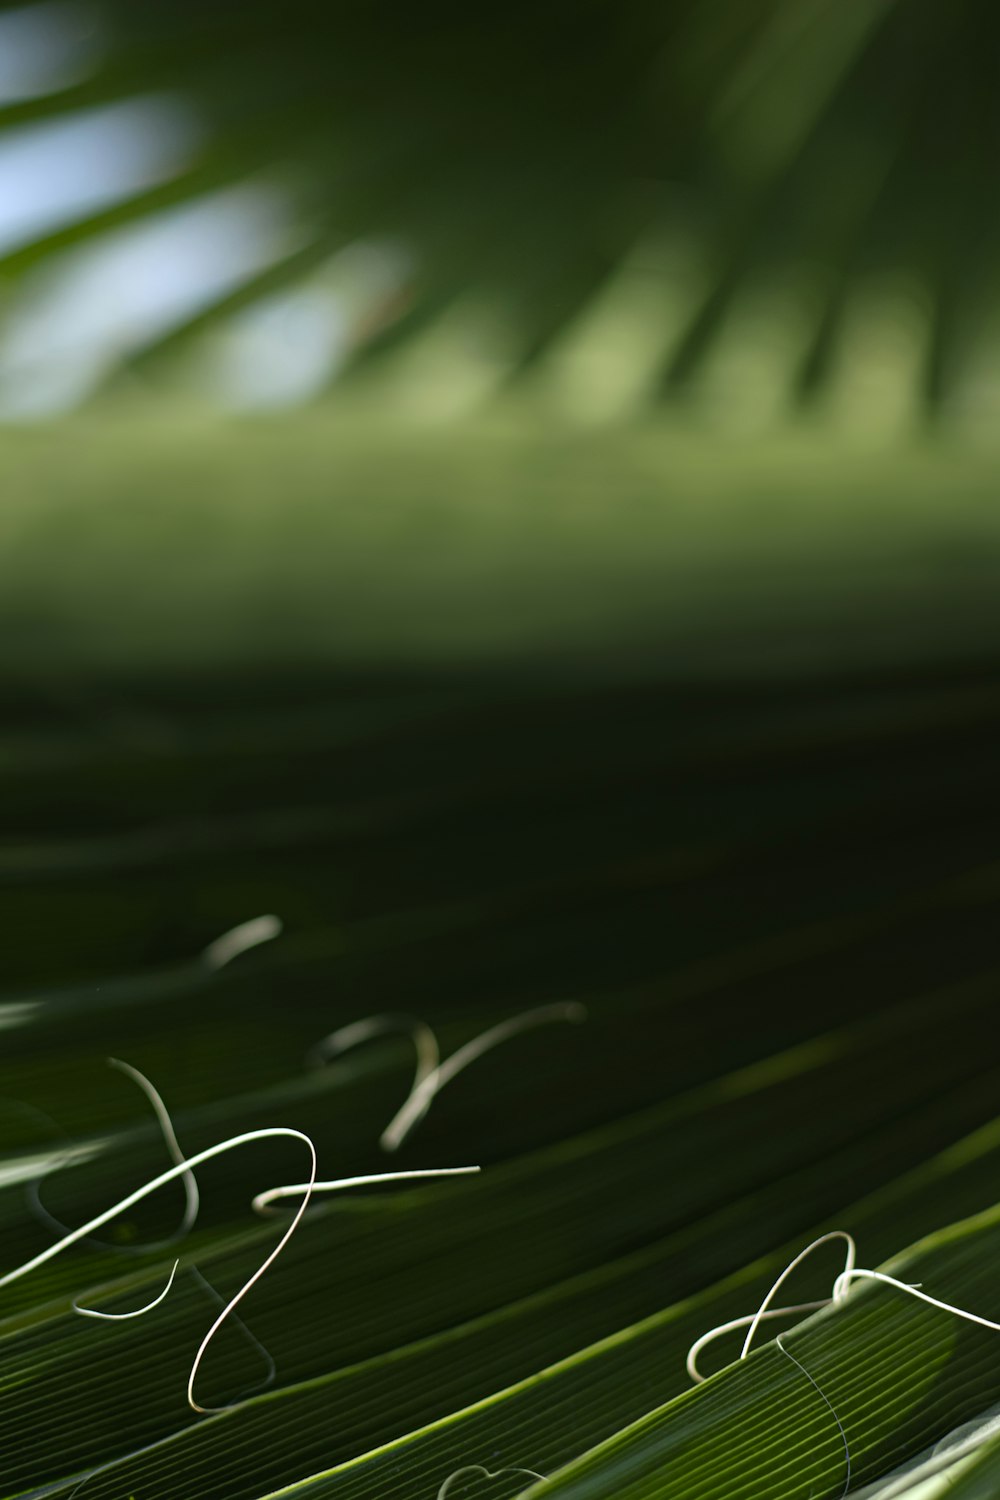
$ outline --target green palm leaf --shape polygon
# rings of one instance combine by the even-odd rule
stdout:
[[[109,1326],[78,1319],[71,1298],[119,1311],[142,1305],[162,1286],[172,1251],[125,1262],[114,1249],[80,1248],[6,1289],[0,1355],[6,1390],[3,1494],[99,1495],[254,1497],[284,1492],[430,1497],[463,1464],[527,1466],[585,1494],[722,1492],[742,1484],[778,1494],[839,1493],[844,1452],[828,1410],[774,1347],[690,1393],[684,1351],[710,1325],[752,1308],[797,1247],[831,1224],[853,1231],[870,1265],[992,1202],[996,1165],[992,918],[996,887],[983,750],[997,707],[984,680],[895,673],[879,683],[840,677],[791,697],[787,687],[564,689],[557,698],[444,678],[429,697],[403,679],[356,689],[259,678],[253,706],[181,683],[96,698],[104,745],[77,706],[35,696],[33,736],[7,763],[28,837],[8,851],[8,972],[22,978],[5,1011],[5,1263],[18,1264],[50,1240],[24,1199],[24,1183],[49,1163],[42,1201],[62,1223],[76,1224],[163,1166],[163,1147],[138,1095],[99,1062],[112,1049],[145,1069],[166,1092],[185,1151],[276,1121],[313,1134],[327,1173],[378,1169],[377,1135],[402,1098],[408,1059],[390,1043],[318,1074],[302,1070],[308,1046],[337,1024],[400,1002],[440,1023],[446,1051],[512,1009],[564,995],[587,999],[588,1026],[524,1035],[450,1085],[401,1157],[401,1167],[483,1161],[483,1177],[321,1207],[245,1307],[254,1346],[232,1329],[206,1363],[206,1396],[225,1402],[261,1381],[261,1344],[277,1368],[276,1385],[223,1415],[194,1421],[183,1405],[185,1370],[214,1310],[188,1266],[231,1295],[276,1239],[246,1211],[254,1192],[301,1171],[280,1146],[249,1148],[201,1174],[204,1209],[172,1296],[146,1320]],[[876,1289],[789,1339],[847,1429],[858,1481],[875,1476],[996,1401],[993,1336]],[[989,1317],[994,1228],[989,1214],[914,1251],[924,1283]],[[213,975],[192,957],[228,920],[280,907],[289,935]],[[57,751],[78,832],[71,842],[39,836]],[[137,1245],[172,1231],[180,1209],[167,1197],[137,1212],[129,1231]],[[832,1271],[817,1264],[801,1295],[825,1295]],[[61,935],[46,957],[37,940],[43,924]],[[125,726],[107,741],[109,703]],[[274,813],[276,752],[284,806]]]

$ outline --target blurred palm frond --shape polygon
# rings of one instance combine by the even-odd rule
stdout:
[[[610,298],[613,313],[631,298],[629,327],[647,325],[643,377],[629,400],[652,405],[697,389],[742,352],[776,366],[782,401],[812,402],[864,359],[903,363],[910,400],[927,411],[958,398],[991,361],[996,294],[998,108],[993,74],[1000,20],[983,0],[807,0],[689,0],[671,3],[508,5],[498,12],[440,2],[420,9],[389,3],[336,7],[303,0],[274,4],[108,3],[99,14],[80,78],[0,108],[5,135],[162,94],[183,100],[197,123],[197,142],[154,181],[9,247],[2,260],[15,304],[41,274],[144,223],[155,223],[238,184],[282,183],[292,241],[267,247],[259,261],[162,323],[134,334],[101,373],[108,379],[139,356],[148,372],[165,353],[334,261],[338,251],[402,247],[401,269],[350,326],[336,374],[382,360],[466,312],[485,309],[501,333],[502,385],[532,374]]]

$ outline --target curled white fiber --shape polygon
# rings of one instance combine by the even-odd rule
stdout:
[[[204,964],[212,970],[219,969],[246,951],[278,937],[283,929],[281,919],[272,914],[265,914],[246,921],[229,930],[216,939],[203,950],[201,957]]]
[[[230,1317],[232,1327],[240,1333],[249,1345],[261,1359],[265,1373],[256,1383],[244,1389],[242,1399],[258,1393],[268,1388],[273,1384],[277,1374],[275,1361],[267,1349],[238,1314],[232,1313]],[[188,1274],[195,1282],[206,1296],[221,1310],[225,1305],[225,1299],[194,1264],[186,1268]]]
[[[440,1053],[436,1035],[431,1027],[417,1018],[402,1014],[381,1014],[343,1026],[322,1039],[307,1054],[306,1062],[308,1067],[321,1067],[345,1052],[366,1042],[397,1033],[409,1037],[413,1043],[416,1056],[416,1070],[412,1087],[417,1088],[439,1063]]]
[[[744,1360],[750,1351],[751,1343],[761,1321],[815,1311],[845,1302],[853,1282],[863,1280],[889,1286],[929,1305],[963,1320],[1000,1333],[1000,1323],[945,1302],[926,1293],[917,1285],[903,1282],[885,1273],[857,1267],[855,1240],[846,1231],[833,1231],[819,1237],[796,1256],[777,1278],[756,1313],[731,1320],[715,1327],[692,1344],[687,1357],[687,1371],[694,1383],[700,1383],[706,1378],[698,1371],[697,1356],[710,1344],[723,1335],[744,1328],[748,1329],[739,1358]],[[830,1296],[813,1302],[779,1308],[771,1308],[773,1299],[790,1274],[818,1248],[834,1240],[842,1240],[847,1246],[844,1269],[836,1278]]]
[[[450,1475],[442,1484],[438,1492],[437,1500],[445,1500],[452,1486],[464,1477],[474,1475],[490,1480],[499,1478],[505,1475],[521,1475],[530,1477],[535,1480],[542,1481],[547,1477],[529,1469],[517,1467],[506,1467],[492,1472],[480,1465],[469,1465],[461,1468]]]
[[[207,1408],[195,1400],[194,1387],[198,1372],[207,1349],[218,1330],[251,1289],[278,1257],[294,1233],[308,1205],[317,1171],[316,1151],[312,1140],[302,1132],[289,1127],[266,1127],[235,1136],[206,1149],[177,1164],[124,1197],[106,1210],[13,1270],[0,1276],[0,1290],[54,1258],[72,1245],[84,1239],[159,1189],[197,1167],[240,1146],[267,1139],[290,1139],[300,1141],[308,1150],[311,1168],[309,1181],[303,1185],[304,1195],[289,1224],[275,1247],[237,1293],[232,1297],[212,1324],[196,1352],[187,1383],[187,1400],[193,1411],[203,1414],[225,1410],[226,1407]]]
[[[845,1452],[845,1480],[841,1496],[841,1500],[849,1494],[852,1471],[852,1462],[847,1432],[834,1406],[813,1376],[791,1352],[785,1348],[780,1333],[775,1341],[778,1348],[806,1379],[817,1393],[831,1414],[838,1428]]]
[[[380,1144],[387,1153],[395,1152],[425,1116],[438,1093],[464,1069],[496,1046],[535,1027],[559,1021],[581,1022],[587,1018],[586,1008],[578,1002],[562,1002],[539,1007],[500,1023],[458,1049],[451,1057],[442,1062],[436,1034],[426,1023],[405,1015],[379,1015],[348,1025],[322,1039],[307,1055],[308,1066],[321,1066],[355,1045],[397,1032],[411,1037],[416,1053],[416,1070],[408,1097],[381,1135]]]
[[[370,1174],[326,1182],[316,1182],[311,1185],[311,1191],[313,1196],[326,1192],[339,1191],[347,1188],[412,1179],[424,1179],[479,1174],[480,1166],[464,1166],[466,1167],[430,1169]],[[305,1183],[280,1186],[266,1190],[255,1197],[252,1202],[253,1210],[262,1216],[274,1213],[272,1205],[285,1199],[297,1197],[306,1192],[310,1185]]]
[[[986,1318],[933,1297],[922,1291],[918,1285],[902,1282],[884,1273],[860,1268],[842,1272],[835,1283],[832,1301],[839,1302],[845,1298],[853,1281],[866,1280],[890,1286],[937,1309],[948,1313],[965,1321],[1000,1333],[1000,1323]]]
[[[187,1385],[187,1401],[194,1411],[201,1413],[224,1411],[229,1407],[204,1407],[194,1399],[194,1383],[203,1358],[215,1333],[229,1318],[260,1354],[268,1369],[264,1385],[272,1382],[275,1372],[272,1356],[235,1313],[235,1308],[276,1259],[300,1223],[314,1192],[334,1192],[365,1185],[412,1179],[425,1179],[478,1173],[478,1166],[369,1174],[317,1183],[317,1156],[312,1140],[300,1131],[285,1127],[270,1127],[239,1135],[188,1158],[184,1157],[166,1105],[152,1083],[135,1068],[114,1058],[108,1063],[132,1078],[144,1092],[156,1115],[173,1166],[76,1230],[66,1230],[38,1203],[39,1211],[58,1228],[62,1238],[19,1268],[0,1277],[0,1288],[27,1274],[72,1245],[89,1238],[91,1234],[164,1185],[179,1178],[185,1183],[186,1209],[181,1229],[167,1243],[172,1243],[194,1225],[201,1201],[193,1168],[242,1144],[273,1137],[287,1137],[301,1141],[308,1147],[311,1171],[308,1181],[275,1187],[258,1194],[252,1201],[252,1209],[261,1215],[275,1212],[271,1205],[289,1198],[301,1200],[276,1247],[232,1299],[226,1303],[195,1266],[190,1268],[195,1279],[222,1310],[197,1349]],[[164,1289],[148,1303],[128,1312],[114,1313],[83,1305],[80,1297],[71,1304],[79,1315],[105,1321],[122,1321],[140,1317],[160,1306],[172,1288],[180,1262],[175,1260]],[[101,1246],[118,1252],[122,1247]],[[144,1251],[161,1247],[146,1245]]]
[[[796,1256],[777,1278],[756,1313],[731,1320],[714,1328],[693,1343],[687,1355],[687,1370],[693,1382],[700,1383],[706,1378],[698,1371],[697,1358],[708,1345],[727,1333],[746,1328],[747,1332],[739,1359],[746,1359],[759,1324],[766,1319],[782,1318],[844,1304],[855,1281],[865,1281],[885,1285],[959,1319],[992,1331],[1000,1332],[1000,1323],[931,1296],[918,1285],[903,1282],[885,1273],[856,1267],[856,1248],[854,1238],[846,1231],[833,1231],[819,1237]],[[791,1273],[820,1246],[836,1240],[844,1241],[846,1248],[845,1266],[834,1282],[830,1296],[814,1302],[779,1308],[771,1307],[774,1297]],[[846,1430],[832,1403],[812,1375],[784,1345],[780,1336],[775,1340],[782,1354],[791,1361],[815,1389],[832,1413],[844,1444],[846,1459],[846,1478],[843,1496],[849,1492],[851,1477],[851,1456]]]
[[[135,1067],[118,1059],[108,1057],[108,1065],[132,1079],[143,1093],[152,1107],[170,1159],[177,1165],[184,1164],[184,1156],[175,1132],[169,1112],[160,1094],[150,1080]],[[181,1221],[174,1233],[164,1240],[138,1245],[107,1245],[97,1241],[102,1249],[112,1249],[119,1254],[147,1254],[170,1247],[186,1237],[196,1222],[200,1207],[199,1189],[194,1174],[186,1165],[181,1178],[185,1195],[185,1207]],[[29,1203],[35,1215],[62,1237],[69,1232],[68,1227],[52,1215],[41,1200],[40,1184],[37,1179],[28,1185]]]
[[[82,1306],[79,1298],[74,1298],[72,1304],[73,1310],[82,1316],[108,1321],[123,1321],[142,1316],[151,1311],[165,1300],[173,1284],[180,1262],[175,1260],[167,1282],[159,1294],[151,1301],[139,1309],[122,1313],[110,1313]]]
[[[147,1254],[165,1248],[186,1236],[196,1221],[200,1205],[200,1196],[195,1175],[187,1166],[167,1107],[152,1082],[135,1067],[110,1057],[108,1063],[134,1080],[143,1092],[153,1108],[169,1155],[176,1165],[184,1165],[186,1169],[181,1179],[185,1188],[186,1205],[183,1220],[174,1234],[167,1240],[151,1244],[133,1245],[106,1244],[100,1241],[88,1241],[115,1255]],[[180,1262],[176,1259],[167,1282],[158,1296],[141,1308],[126,1313],[114,1314],[83,1306],[81,1297],[73,1298],[72,1307],[79,1315],[104,1320],[119,1321],[146,1315],[163,1302],[171,1290]],[[246,1397],[270,1386],[276,1377],[276,1367],[272,1356],[237,1313],[230,1313],[231,1323],[260,1357],[265,1367],[265,1377],[243,1393]],[[69,1232],[68,1228],[47,1211],[41,1201],[37,1182],[30,1184],[29,1199],[34,1212],[61,1236]],[[224,1308],[225,1301],[199,1269],[193,1264],[187,1267],[187,1273],[218,1308]]]
[[[586,1008],[579,1003],[571,1002],[540,1007],[500,1023],[466,1044],[432,1070],[411,1092],[407,1100],[383,1133],[380,1143],[386,1151],[395,1151],[427,1112],[436,1095],[463,1070],[490,1050],[513,1037],[536,1027],[558,1021],[580,1022],[586,1019]]]
[[[835,1300],[840,1301],[845,1293],[838,1293],[837,1288],[843,1276],[853,1274],[856,1261],[856,1246],[853,1237],[845,1231],[832,1231],[819,1237],[798,1254],[784,1269],[773,1284],[756,1313],[731,1320],[712,1329],[694,1342],[688,1353],[686,1366],[690,1379],[699,1384],[706,1378],[700,1374],[697,1365],[698,1355],[713,1342],[727,1333],[746,1328],[747,1332],[739,1358],[743,1360],[749,1354],[752,1342],[760,1323],[765,1320],[787,1317],[820,1310]],[[840,1240],[846,1244],[845,1269],[835,1286],[832,1297],[808,1303],[774,1309],[771,1305],[778,1291],[792,1273],[819,1248],[828,1243]]]

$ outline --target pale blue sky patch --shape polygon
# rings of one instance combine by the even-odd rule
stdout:
[[[189,106],[169,95],[155,95],[78,112],[53,121],[23,127],[0,134],[0,254],[33,241],[37,237],[74,222],[177,175],[188,164],[201,141],[202,132]]]
[[[72,0],[46,0],[46,3],[23,6],[0,12],[0,106],[55,93],[82,81],[91,73],[106,52],[107,32],[97,7]]]
[[[208,195],[190,204],[105,236],[98,241],[61,257],[31,278],[8,317],[0,346],[0,417],[20,420],[66,409],[92,391],[120,360],[138,351],[192,317],[295,248],[301,241],[292,193],[274,183],[254,182]]]

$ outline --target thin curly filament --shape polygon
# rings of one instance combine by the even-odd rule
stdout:
[[[424,1022],[407,1014],[379,1014],[347,1025],[326,1036],[311,1049],[306,1058],[306,1065],[314,1068],[324,1066],[350,1050],[367,1042],[395,1034],[402,1034],[410,1039],[415,1050],[416,1065],[408,1099],[421,1088],[427,1078],[433,1074],[440,1061],[440,1051],[436,1035],[432,1028]]]
[[[186,1164],[169,1112],[162,1097],[148,1078],[133,1066],[118,1059],[108,1058],[108,1064],[132,1078],[144,1093],[154,1111],[169,1155],[176,1165]],[[185,1189],[186,1203],[184,1217],[174,1234],[168,1240],[136,1246],[108,1244],[102,1241],[89,1241],[116,1255],[146,1254],[165,1248],[183,1238],[194,1227],[200,1207],[200,1197],[195,1174],[187,1169],[181,1179]],[[142,1307],[125,1313],[113,1314],[84,1306],[81,1297],[73,1298],[72,1307],[79,1315],[105,1320],[127,1320],[150,1313],[165,1300],[173,1285],[181,1261],[175,1260],[168,1281],[157,1296]],[[260,1357],[267,1371],[262,1379],[244,1393],[244,1397],[270,1387],[276,1377],[276,1365],[270,1353],[238,1314],[230,1313],[231,1323]],[[225,1307],[225,1301],[196,1265],[187,1267],[187,1273],[218,1308]],[[32,1205],[38,1217],[43,1219],[61,1235],[68,1233],[68,1228],[47,1211],[41,1203],[37,1183],[32,1183]]]
[[[281,919],[272,914],[265,914],[241,923],[218,937],[202,951],[201,960],[211,970],[219,969],[246,951],[278,937],[284,928]]]
[[[536,1027],[560,1021],[581,1022],[586,1019],[586,1007],[574,1001],[539,1007],[498,1024],[460,1048],[449,1058],[435,1067],[414,1086],[409,1096],[382,1134],[381,1145],[388,1152],[396,1151],[426,1114],[437,1094],[463,1070],[498,1045]]]
[[[755,1335],[761,1322],[817,1311],[829,1305],[834,1297],[773,1309],[772,1303],[777,1293],[788,1278],[814,1251],[829,1242],[840,1240],[846,1243],[845,1271],[853,1271],[856,1259],[856,1247],[853,1238],[845,1231],[832,1231],[819,1237],[796,1256],[785,1268],[773,1284],[756,1312],[730,1320],[712,1328],[693,1343],[688,1352],[686,1366],[690,1378],[696,1383],[702,1383],[705,1378],[698,1369],[698,1356],[711,1344],[721,1337],[738,1330],[748,1329],[739,1358],[743,1361],[748,1355]]]
[[[889,1286],[931,1306],[968,1322],[1000,1333],[1000,1323],[943,1301],[927,1294],[917,1285],[903,1282],[884,1273],[860,1268],[842,1272],[837,1279],[832,1300],[841,1301],[855,1280],[864,1280]]]
[[[574,1002],[563,1002],[540,1007],[500,1023],[466,1044],[442,1063],[436,1033],[427,1023],[405,1014],[380,1014],[342,1027],[317,1043],[307,1055],[307,1066],[322,1067],[351,1048],[397,1032],[411,1038],[416,1055],[415,1075],[407,1098],[380,1137],[380,1146],[388,1153],[395,1152],[425,1116],[441,1089],[474,1061],[503,1042],[535,1027],[558,1021],[584,1021],[587,1013],[584,1005]]]
[[[448,1476],[439,1488],[437,1500],[446,1500],[451,1487],[464,1477],[474,1475],[490,1480],[513,1474],[527,1476],[535,1480],[544,1481],[545,1476],[526,1468],[516,1467],[505,1467],[499,1470],[491,1471],[480,1465],[467,1465]]]
[[[696,1384],[702,1383],[708,1378],[698,1369],[698,1358],[703,1351],[718,1339],[730,1333],[747,1328],[754,1323],[814,1312],[830,1305],[830,1299],[824,1299],[741,1316],[714,1327],[693,1342],[686,1357],[686,1369],[691,1380]]]
[[[108,1321],[123,1321],[143,1316],[157,1307],[165,1300],[173,1285],[181,1261],[175,1260],[171,1271],[165,1286],[155,1298],[138,1309],[120,1313],[111,1313],[83,1306],[79,1297],[72,1300],[73,1310],[81,1316]]]
[[[369,1174],[326,1182],[318,1181],[312,1184],[311,1190],[314,1197],[322,1193],[342,1190],[346,1188],[415,1179],[427,1179],[478,1174],[481,1170],[479,1166],[456,1167]],[[301,1183],[280,1186],[260,1192],[252,1201],[252,1209],[261,1216],[274,1213],[273,1205],[286,1199],[297,1197],[306,1191],[310,1184]]]
[[[240,1146],[267,1139],[290,1139],[298,1141],[307,1148],[310,1161],[310,1178],[302,1187],[302,1200],[277,1244],[215,1319],[196,1352],[187,1383],[187,1401],[192,1410],[200,1414],[222,1411],[227,1407],[205,1407],[195,1399],[194,1387],[202,1361],[216,1333],[279,1256],[295,1232],[307,1208],[317,1173],[317,1159],[315,1147],[309,1136],[290,1127],[266,1127],[238,1135],[216,1144],[177,1164],[119,1200],[114,1204],[13,1270],[0,1276],[0,1290],[33,1271],[101,1228],[158,1190],[199,1166]],[[108,1315],[91,1310],[93,1316],[112,1317]]]
[[[135,1082],[147,1099],[155,1115],[170,1159],[176,1166],[184,1163],[184,1155],[176,1135],[169,1112],[162,1097],[149,1079],[132,1065],[109,1056],[107,1065],[124,1074]],[[165,1239],[140,1245],[110,1246],[103,1242],[94,1242],[104,1249],[112,1249],[118,1253],[133,1254],[148,1254],[171,1247],[186,1237],[196,1222],[200,1206],[199,1190],[194,1173],[187,1169],[181,1177],[185,1195],[185,1207],[181,1221],[174,1233]],[[42,1202],[40,1181],[30,1182],[27,1189],[29,1204],[36,1217],[62,1237],[69,1232],[67,1226],[53,1215]]]
[[[855,1282],[862,1281],[887,1286],[947,1314],[992,1331],[1000,1332],[1000,1323],[930,1295],[917,1284],[906,1283],[886,1273],[857,1267],[855,1241],[846,1231],[833,1231],[821,1236],[799,1253],[779,1275],[756,1313],[718,1325],[693,1343],[687,1355],[687,1370],[693,1382],[700,1383],[704,1380],[697,1367],[698,1356],[708,1345],[727,1333],[743,1328],[748,1329],[739,1360],[746,1359],[760,1323],[766,1319],[781,1318],[843,1304]],[[843,1241],[847,1248],[844,1270],[836,1277],[830,1296],[814,1302],[779,1308],[771,1307],[772,1300],[791,1273],[820,1246],[835,1240]],[[846,1429],[833,1404],[809,1370],[786,1348],[780,1334],[775,1341],[782,1355],[791,1361],[817,1392],[833,1416],[844,1446],[846,1462],[846,1474],[842,1497],[848,1494],[851,1481],[851,1455]]]
[[[855,1281],[866,1281],[889,1286],[930,1306],[981,1327],[1000,1332],[1000,1323],[933,1297],[914,1284],[903,1282],[885,1273],[856,1267],[856,1242],[847,1231],[833,1231],[819,1237],[798,1254],[779,1275],[755,1314],[734,1319],[714,1327],[692,1344],[687,1357],[687,1372],[696,1384],[704,1380],[697,1367],[698,1355],[715,1340],[730,1332],[746,1327],[747,1333],[739,1358],[746,1359],[760,1323],[767,1319],[788,1317],[843,1303]],[[813,1302],[773,1309],[771,1303],[785,1281],[817,1248],[836,1240],[842,1240],[847,1246],[844,1270],[837,1276],[830,1296]]]
[[[274,1358],[241,1317],[235,1313],[231,1313],[230,1318],[232,1326],[245,1340],[260,1358],[265,1368],[265,1374],[255,1384],[244,1389],[242,1399],[261,1392],[271,1386],[276,1378],[277,1370]],[[206,1296],[220,1309],[225,1306],[225,1300],[213,1285],[195,1265],[189,1265],[186,1269],[187,1273]]]
[[[841,1495],[841,1500],[849,1493],[851,1482],[852,1462],[847,1432],[834,1406],[813,1376],[782,1342],[782,1337],[779,1333],[775,1342],[780,1351],[799,1371],[806,1379],[817,1393],[833,1417],[844,1445],[846,1470],[844,1485]]]
[[[852,1274],[856,1261],[856,1245],[852,1236],[845,1231],[832,1231],[819,1237],[795,1257],[781,1273],[768,1292],[757,1313],[750,1323],[741,1353],[740,1358],[745,1359],[749,1353],[753,1339],[762,1316],[770,1309],[772,1301],[783,1284],[794,1271],[819,1248],[828,1243],[840,1240],[846,1244],[845,1271],[835,1285],[831,1300],[841,1300],[836,1290],[843,1276]]]

